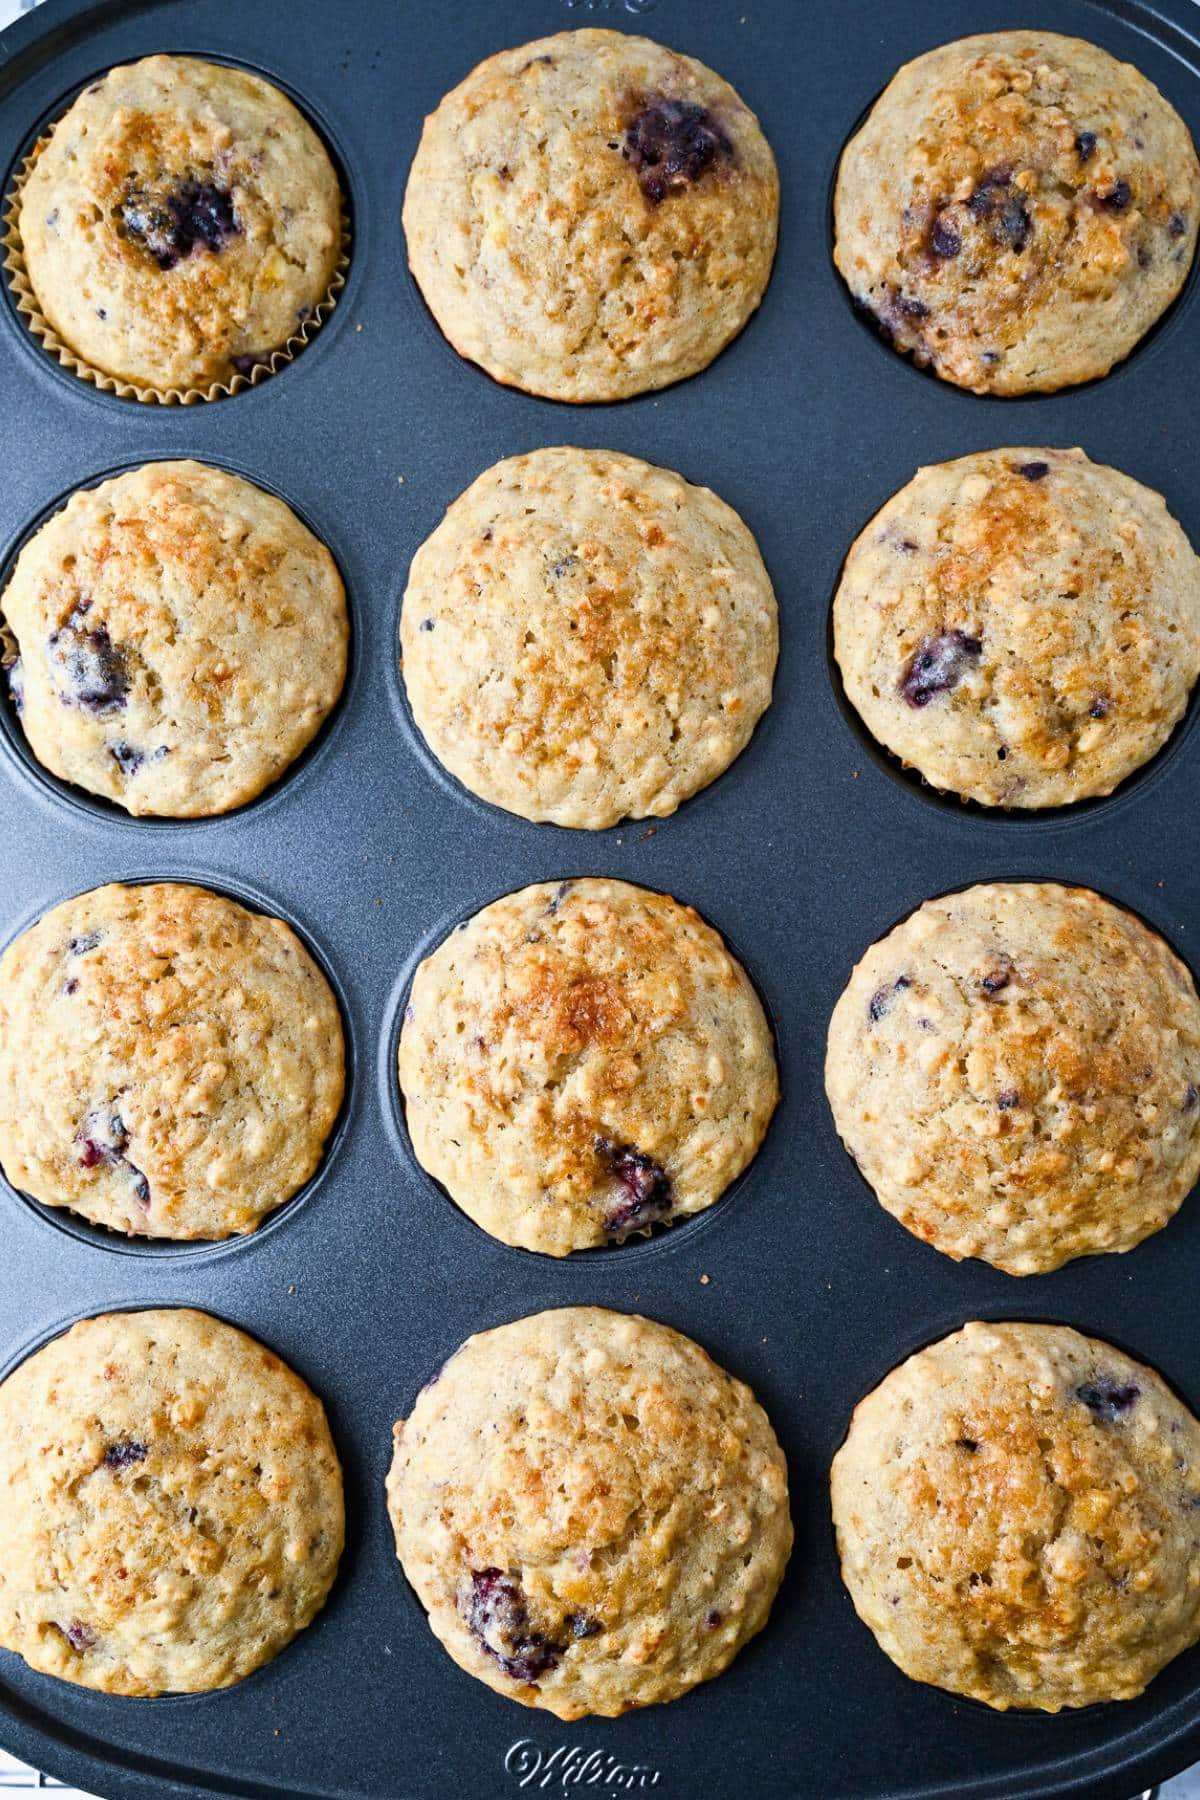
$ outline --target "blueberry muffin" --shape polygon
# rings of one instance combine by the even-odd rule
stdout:
[[[832,1468],[832,1504],[843,1575],[856,1609],[886,1654],[909,1676],[1002,1709],[1021,1708],[1047,1711],[1135,1697],[1169,1661],[1200,1638],[1200,1424],[1157,1374],[1111,1346],[1058,1324],[971,1323],[896,1367],[859,1405]]]
[[[1080,39],[1024,29],[971,36],[921,55],[898,72],[842,155],[835,195],[835,261],[856,302],[873,315],[896,348],[960,387],[1001,396],[1052,390],[1103,375],[1129,352],[1180,292],[1192,261],[1200,215],[1200,167],[1188,129],[1172,106],[1138,70]]]
[[[0,1646],[19,1654],[33,1669],[103,1693],[140,1696],[203,1691],[230,1686],[273,1658],[318,1613],[334,1580],[345,1532],[341,1470],[321,1403],[304,1382],[262,1344],[215,1318],[186,1308],[108,1314],[82,1321],[25,1360],[0,1386]]]
[[[476,1223],[505,1243],[558,1256],[684,1218],[710,1206],[753,1158],[779,1097],[771,1032],[754,987],[717,934],[694,911],[671,898],[615,880],[583,879],[533,886],[494,902],[450,934],[417,970],[402,1026],[398,1068],[409,1130],[417,1158]]]
[[[1078,1255],[1128,1250],[1168,1223],[1200,1175],[1200,1004],[1191,975],[1161,939],[1132,915],[1088,890],[1051,884],[989,883],[927,902],[869,950],[856,968],[830,1019],[825,1083],[838,1132],[883,1206],[913,1233],[955,1259],[978,1256],[1015,1276],[1050,1271]]]
[[[755,117],[727,83],[702,64],[641,37],[598,28],[564,32],[494,55],[477,67],[427,119],[407,186],[403,214],[410,266],[435,319],[455,349],[502,382],[561,401],[606,401],[661,387],[704,368],[742,328],[763,297],[774,257],[779,199],[775,162]]]
[[[792,1546],[785,1460],[766,1416],[748,1388],[717,1366],[697,1344],[662,1324],[593,1307],[572,1307],[540,1314],[470,1337],[418,1395],[410,1416],[397,1424],[387,1495],[400,1560],[440,1642],[459,1666],[500,1694],[568,1721],[668,1701],[721,1672],[765,1622]]]
[[[65,1208],[115,1231],[156,1238],[214,1239],[250,1232],[312,1176],[341,1102],[345,1054],[338,1006],[324,977],[288,925],[197,886],[161,883],[97,888],[55,907],[13,942],[0,960],[0,1164],[9,1183],[46,1205]]]
[[[292,103],[270,83],[245,71],[188,57],[157,55],[110,71],[81,94],[41,146],[21,192],[17,225],[24,267],[40,312],[70,353],[101,374],[164,395],[208,390],[267,364],[312,324],[329,295],[341,251],[341,199],[337,177],[323,144]]]
[[[936,787],[989,806],[1032,810],[1110,793],[1125,776],[1155,755],[1183,714],[1200,667],[1200,561],[1159,495],[1113,469],[1091,463],[1081,450],[1011,448],[988,451],[922,470],[868,524],[850,551],[833,608],[835,647],[847,694],[873,736]]]
[[[137,815],[197,817],[220,813],[254,798],[283,772],[315,734],[340,695],[346,668],[348,625],[343,585],[330,554],[285,504],[232,474],[193,462],[160,462],[144,466],[77,494],[27,542],[0,602],[9,638],[8,680],[30,748],[50,772]]]
[[[528,819],[602,830],[626,817],[665,816],[723,772],[744,748],[770,700],[778,647],[777,611],[773,588],[752,535],[738,515],[709,490],[691,485],[680,475],[614,452],[557,447],[507,459],[487,470],[455,502],[413,560],[401,621],[402,670],[415,722],[438,760],[474,794]]]

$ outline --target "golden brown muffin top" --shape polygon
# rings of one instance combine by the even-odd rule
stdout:
[[[592,1307],[570,1307],[529,1317],[469,1338],[418,1396],[408,1419],[397,1423],[388,1497],[399,1557],[438,1638],[459,1666],[505,1696],[570,1719],[667,1701],[720,1671],[764,1623],[792,1545],[785,1462],[768,1420],[748,1388],[721,1369],[693,1341],[654,1321]]]
[[[1059,1325],[975,1323],[915,1354],[860,1403],[832,1469],[833,1507],[844,1576],[858,1611],[889,1656],[908,1674],[998,1707],[1059,1709],[1136,1695],[1163,1665],[1200,1636],[1200,1576],[1195,1565],[1200,1519],[1200,1424],[1158,1375],[1113,1347]]]
[[[1033,30],[976,35],[930,51],[901,68],[843,154],[837,182],[835,260],[856,299],[873,313],[896,345],[960,386],[1001,394],[1053,389],[1102,374],[1130,350],[1181,288],[1192,259],[1200,216],[1200,167],[1187,127],[1142,73],[1083,40]]]
[[[104,886],[62,902],[16,939],[0,958],[0,1158],[9,1181],[48,1206],[65,1206],[116,1231],[175,1239],[218,1238],[252,1230],[314,1173],[341,1100],[344,1082],[343,1034],[337,1005],[327,980],[289,926],[206,889],[179,883]]]
[[[839,1132],[884,1206],[910,1230],[953,1257],[980,1256],[1015,1275],[1052,1270],[1076,1255],[1128,1249],[1168,1222],[1200,1174],[1200,1004],[1191,975],[1162,939],[1131,914],[1089,890],[1049,884],[995,882],[929,901],[866,952],[833,1011],[825,1078]]]
[[[209,1690],[236,1682],[276,1654],[318,1611],[334,1578],[343,1539],[342,1476],[321,1403],[301,1379],[261,1343],[215,1318],[186,1308],[113,1313],[82,1321],[25,1360],[0,1386],[0,1642],[40,1671],[107,1693],[142,1695]]]

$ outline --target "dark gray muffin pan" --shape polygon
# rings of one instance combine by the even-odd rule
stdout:
[[[1103,381],[1047,398],[1001,401],[961,394],[895,356],[854,312],[830,262],[830,197],[845,137],[901,61],[964,32],[1033,24],[1084,36],[1142,67],[1200,135],[1200,8],[1180,0],[1037,0],[1037,4],[759,0],[308,0],[50,0],[0,37],[0,170],[7,172],[80,86],[113,64],[165,49],[244,62],[289,90],[324,135],[342,169],[355,225],[349,281],[331,318],[292,364],[248,392],[188,409],[145,406],[98,393],[47,357],[0,286],[0,568],[38,520],[76,487],[146,459],[188,455],[232,468],[284,496],[332,547],[351,595],[355,649],[344,699],[317,743],[275,789],[229,818],[186,824],[136,822],[55,782],[31,763],[6,708],[0,715],[0,943],[65,896],[111,879],[195,879],[290,919],[330,972],[353,1051],[348,1104],[317,1178],[251,1240],[148,1249],[0,1191],[0,1373],[79,1315],[115,1307],[198,1304],[265,1339],[324,1396],[348,1476],[349,1544],[328,1608],[272,1665],[221,1694],[142,1701],[104,1697],[39,1676],[0,1652],[0,1744],[26,1760],[103,1797],[292,1796],[297,1800],[454,1800],[521,1792],[654,1790],[675,1800],[1122,1799],[1200,1756],[1200,1650],[1177,1659],[1140,1699],[1059,1717],[1000,1715],[907,1681],[878,1650],[841,1589],[828,1514],[827,1468],[858,1398],[913,1349],[977,1316],[1057,1319],[1131,1349],[1200,1403],[1200,1200],[1137,1250],[1018,1282],[979,1263],[956,1265],[908,1235],[875,1203],[837,1140],[821,1086],[825,1026],[860,952],[928,895],[993,877],[1086,883],[1137,912],[1200,965],[1196,842],[1200,747],[1191,715],[1153,765],[1110,799],[1046,817],[1006,819],[937,798],[862,739],[828,657],[829,606],[845,551],[865,520],[921,465],[1004,443],[1080,445],[1159,491],[1200,543],[1195,443],[1200,391],[1196,281],[1136,352]],[[568,1726],[495,1695],[457,1670],[433,1639],[395,1561],[383,1490],[394,1418],[466,1334],[545,1307],[585,1302],[643,1311],[694,1336],[762,1397],[789,1456],[797,1546],[769,1625],[724,1675],[671,1706]],[[530,825],[476,802],[438,769],[415,735],[396,665],[398,609],[411,555],[454,497],[496,458],[561,441],[632,452],[714,487],[755,531],[780,597],[782,644],[775,703],[734,768],[668,820],[591,834]],[[724,932],[764,993],[777,1030],[784,1100],[757,1161],[726,1201],[662,1236],[557,1262],[503,1247],[475,1228],[417,1168],[393,1079],[397,1019],[414,965],[455,921],[513,887],[580,874],[615,875],[675,893]],[[783,212],[779,261],[760,313],[710,369],[680,387],[615,406],[568,408],[503,389],[454,355],[406,273],[401,193],[423,118],[480,57],[541,34],[587,23],[645,32],[719,69],[758,112],[781,165]]]

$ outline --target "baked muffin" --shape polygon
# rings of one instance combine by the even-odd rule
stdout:
[[[753,985],[715,932],[694,911],[663,895],[611,879],[583,879],[531,886],[492,903],[448,936],[416,972],[401,1032],[398,1071],[416,1157],[474,1222],[505,1243],[559,1256],[683,1218],[711,1206],[756,1154],[779,1096],[771,1032]]]
[[[313,322],[331,287],[341,249],[341,198],[336,174],[321,140],[287,97],[258,75],[189,57],[158,55],[110,71],[79,96],[42,146],[21,193],[17,225],[24,267],[42,315],[71,352],[104,375],[164,394],[209,389],[265,365]]]
[[[872,314],[896,348],[962,388],[1001,395],[1053,390],[1102,375],[1128,354],[1180,291],[1192,262],[1200,213],[1200,164],[1185,123],[1146,77],[1087,41],[1024,29],[971,36],[921,55],[898,72],[842,155],[835,194],[835,261],[857,303]]]
[[[397,1424],[387,1495],[400,1560],[440,1642],[460,1667],[502,1695],[569,1720],[668,1701],[721,1672],[765,1622],[792,1545],[785,1460],[766,1416],[747,1387],[716,1365],[698,1345],[663,1324],[591,1306],[548,1311],[471,1337],[417,1396],[411,1415]]]
[[[844,1581],[859,1614],[886,1653],[907,1675],[998,1708],[1059,1709],[1136,1696],[1169,1661],[1200,1638],[1200,1424],[1155,1373],[1109,1345],[1059,1325],[976,1322],[909,1358],[860,1403],[832,1468],[832,1502]]]
[[[236,476],[195,462],[159,462],[144,466],[77,494],[26,543],[0,604],[11,641],[9,679],[30,748],[50,772],[137,815],[196,817],[217,814],[251,800],[280,775],[315,734],[340,695],[346,668],[348,625],[343,585],[330,553],[284,503]]]
[[[1111,793],[1121,780],[1155,754],[1183,714],[1200,667],[1200,561],[1159,495],[1113,469],[1091,463],[1081,450],[1011,448],[988,451],[922,470],[868,523],[849,553],[833,608],[835,647],[847,694],[873,736],[933,785],[985,805],[1034,809]]]
[[[606,29],[566,31],[492,56],[473,70],[426,121],[407,186],[403,216],[410,266],[435,319],[455,349],[498,380],[536,394],[568,401],[608,401],[663,386],[703,369],[742,328],[763,297],[774,257],[779,199],[775,162],[755,117],[727,83],[702,64],[640,37]]]
[[[0,1642],[36,1670],[104,1693],[145,1696],[226,1688],[274,1657],[319,1612],[335,1576],[345,1532],[341,1470],[321,1402],[295,1373],[258,1341],[201,1311],[166,1309],[108,1314],[82,1321],[25,1360],[0,1386]]]
[[[216,1239],[251,1231],[311,1177],[339,1108],[344,1084],[343,1038],[338,1007],[326,980],[288,925],[198,886],[161,883],[97,888],[56,906],[12,943],[0,960],[0,1163],[10,1184],[48,1206],[64,1207],[115,1231],[158,1238]]]
[[[774,591],[752,536],[738,515],[715,495],[674,473],[614,452],[557,447],[507,459],[487,470],[455,502],[413,560],[400,623],[404,678],[416,724],[438,760],[476,795],[524,818],[589,829],[607,828],[624,817],[665,816],[724,771],[745,746],[769,702],[779,645]]]
[[[1170,1220],[1200,1175],[1200,1003],[1191,976],[1161,938],[1132,915],[1089,890],[1048,884],[998,882],[928,901],[865,953],[837,1004],[829,1028],[825,1083],[839,1134],[882,1205],[909,1230],[955,1259],[976,1255],[1015,1276],[1050,1271],[1076,1256],[1130,1249]]]

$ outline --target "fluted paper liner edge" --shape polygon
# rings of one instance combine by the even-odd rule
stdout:
[[[82,359],[64,342],[44,316],[26,268],[20,229],[21,196],[24,186],[53,133],[46,132],[22,162],[5,197],[0,230],[0,252],[18,315],[43,348],[76,376],[102,391],[145,404],[190,405],[225,398],[262,383],[292,361],[311,341],[332,312],[345,285],[351,246],[351,224],[343,195],[340,216],[341,238],[338,260],[326,294],[286,343],[273,351],[246,374],[236,373],[229,381],[211,384],[207,389],[173,387],[162,389],[136,384],[99,369]]]

